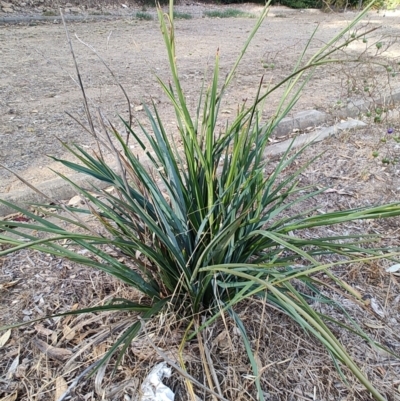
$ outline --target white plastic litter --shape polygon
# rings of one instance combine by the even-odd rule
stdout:
[[[171,370],[164,361],[157,365],[151,370],[149,374],[145,379],[141,386],[142,398],[141,396],[140,401],[174,401],[175,394],[173,393],[171,389],[166,386],[162,383],[162,378],[169,378],[171,375]]]

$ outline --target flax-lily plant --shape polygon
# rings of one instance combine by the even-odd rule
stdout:
[[[7,205],[24,214],[35,222],[0,222],[0,243],[9,244],[0,256],[26,248],[31,248],[58,256],[104,271],[145,295],[143,303],[119,299],[105,305],[67,313],[79,313],[109,311],[132,311],[146,320],[168,308],[188,320],[186,342],[224,313],[230,314],[241,332],[255,379],[256,399],[264,399],[261,379],[244,326],[235,312],[235,305],[247,298],[257,296],[278,308],[324,344],[339,370],[341,364],[345,364],[377,400],[385,400],[357,366],[326,324],[334,320],[314,310],[309,302],[310,297],[298,288],[311,290],[317,300],[330,301],[320,293],[322,283],[314,276],[323,270],[336,285],[351,296],[358,295],[329,270],[335,265],[393,256],[384,255],[380,249],[363,246],[364,237],[347,236],[319,237],[301,236],[304,230],[346,222],[395,216],[400,214],[399,203],[320,214],[314,210],[291,212],[295,206],[323,192],[300,186],[298,178],[307,166],[285,173],[304,149],[294,152],[289,148],[268,176],[264,172],[269,160],[263,156],[272,131],[298,100],[302,90],[316,67],[337,61],[333,55],[360,36],[348,35],[368,10],[367,8],[341,32],[305,62],[305,50],[292,74],[279,84],[263,93],[255,87],[255,99],[250,106],[242,106],[234,119],[221,130],[216,127],[221,118],[219,111],[225,93],[249,44],[267,15],[268,7],[264,9],[232,69],[221,84],[217,54],[210,85],[200,92],[197,111],[191,115],[181,86],[175,52],[173,5],[171,0],[169,14],[157,10],[171,70],[171,83],[159,82],[176,113],[178,133],[168,133],[155,105],[145,109],[151,128],[140,127],[140,133],[133,129],[131,123],[124,121],[127,137],[105,120],[102,124],[103,136],[94,128],[88,107],[89,131],[98,139],[100,147],[106,148],[116,156],[117,167],[109,167],[99,151],[94,155],[77,146],[66,146],[80,162],[59,161],[76,172],[85,174],[113,187],[113,191],[102,190],[96,184],[88,191],[63,176],[87,201],[87,207],[73,208],[59,205],[60,213],[48,212],[51,220],[3,201]],[[117,350],[121,356],[140,331],[142,322],[134,319],[131,326],[124,330],[101,362],[106,362]],[[260,111],[265,99],[278,88],[284,88],[284,93],[272,119],[262,123]],[[131,150],[127,140],[136,141],[147,157],[149,163],[143,164]],[[101,234],[85,223],[84,216],[93,215],[102,229]],[[372,342],[351,319],[349,326],[337,323]],[[174,146],[177,135],[184,148],[179,150]],[[111,248],[118,253],[118,258],[107,252]],[[65,222],[77,229],[65,230]],[[65,240],[75,248],[65,247]],[[142,137],[149,143],[146,148]]]

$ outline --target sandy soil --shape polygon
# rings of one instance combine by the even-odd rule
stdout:
[[[47,23],[32,26],[22,23],[18,25],[0,26],[1,53],[0,62],[0,163],[21,174],[30,182],[37,183],[55,176],[47,167],[55,167],[46,155],[61,156],[64,152],[59,141],[76,142],[91,148],[91,139],[65,112],[84,120],[81,94],[74,80],[75,74],[73,63],[62,24]],[[101,21],[85,23],[69,23],[69,28],[83,80],[93,108],[99,107],[118,127],[122,126],[117,115],[127,118],[127,104],[115,81],[93,52],[80,42],[78,38],[94,48],[114,72],[115,76],[126,90],[135,113],[134,117],[146,124],[143,111],[139,111],[142,102],[149,103],[151,98],[155,100],[168,128],[175,130],[174,117],[156,80],[156,75],[168,82],[169,74],[166,54],[157,21],[138,21],[132,17],[133,12],[125,10],[125,14],[112,21]],[[310,47],[310,53],[318,48],[354,18],[355,13],[327,14],[317,10],[293,10],[274,6],[247,53],[227,97],[226,114],[234,113],[238,105],[245,99],[254,97],[260,78],[264,74],[264,87],[276,83],[290,72],[311,34],[319,24],[319,29]],[[248,18],[213,19],[201,18],[210,5],[181,6],[180,10],[193,15],[193,20],[176,20],[179,66],[189,103],[195,107],[206,67],[212,65],[217,48],[221,57],[221,76],[225,74],[232,65],[255,20]],[[399,75],[391,79],[389,87],[386,81],[387,74],[381,72],[379,85],[375,82],[362,83],[360,78],[371,80],[367,72],[354,74],[353,67],[319,70],[296,106],[295,111],[317,108],[330,111],[334,108],[366,94],[360,86],[368,85],[372,95],[376,97],[399,85]],[[385,15],[372,12],[368,16],[370,26],[381,26],[379,35],[395,35],[400,33],[400,18],[394,11]],[[1,169],[0,193],[7,193],[23,186],[9,172]],[[398,45],[393,45],[385,55],[384,62],[395,62],[399,56]],[[265,117],[272,114],[278,98],[277,94],[270,97],[265,107]],[[243,9],[256,15],[260,10],[258,6],[244,5]],[[359,43],[348,51],[362,50],[363,44]],[[374,40],[369,40],[375,53]],[[391,42],[386,38],[385,47]]]

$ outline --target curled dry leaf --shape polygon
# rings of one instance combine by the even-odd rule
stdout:
[[[55,393],[55,401],[58,401],[61,396],[67,391],[68,387],[67,383],[64,378],[60,376],[56,378],[55,388],[56,386]]]
[[[379,304],[376,299],[372,298],[370,300],[370,305],[373,311],[378,315],[383,318],[385,315],[385,313],[382,308]]]
[[[7,330],[0,338],[0,348],[1,348],[6,344],[9,339],[11,335],[11,329]]]
[[[54,347],[39,339],[33,339],[33,343],[39,350],[40,351],[45,354],[50,358],[62,361],[66,359],[72,355],[72,351],[62,348],[60,348]]]
[[[67,325],[65,325],[63,329],[63,334],[65,339],[69,341],[73,340],[76,334],[76,330],[73,328],[71,328]]]

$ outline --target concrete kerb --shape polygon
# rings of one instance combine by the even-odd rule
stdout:
[[[367,124],[361,121],[351,119],[315,132],[310,133],[297,136],[293,139],[290,139],[268,146],[265,151],[263,155],[264,159],[277,157],[285,152],[289,147],[292,143],[292,148],[302,147],[308,144],[313,143],[319,142],[325,139],[330,136],[334,135],[344,130],[355,129],[361,128],[367,126]]]
[[[328,120],[328,114],[315,110],[310,110],[306,111],[303,111],[296,114],[292,117],[285,118],[281,120],[278,126],[274,129],[273,134],[277,139],[288,134],[294,131],[295,129],[300,130],[304,130],[309,127],[315,127],[320,125],[324,123]]]
[[[356,118],[361,114],[371,110],[371,108],[380,107],[384,105],[393,105],[400,102],[400,89],[392,91],[392,93],[386,96],[383,96],[380,98],[372,100],[362,100],[349,103],[346,108],[341,109],[335,114],[341,118],[349,118],[347,117]]]

